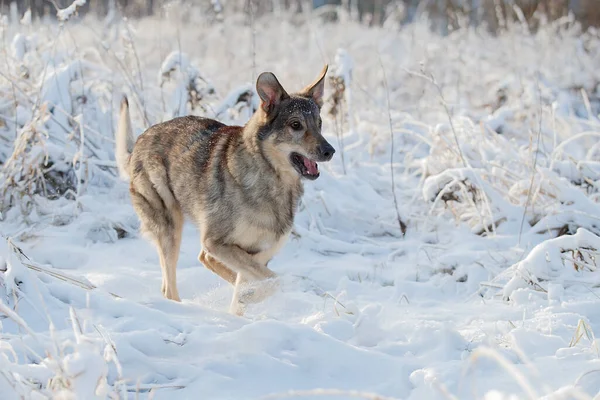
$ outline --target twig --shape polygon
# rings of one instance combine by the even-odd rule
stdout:
[[[14,104],[14,113],[15,111],[14,120],[14,125],[15,133],[14,137],[15,141],[18,136],[18,104],[15,87],[15,84],[13,80],[9,80],[11,87]],[[3,39],[3,51],[6,64],[6,70],[8,71],[10,70],[8,55],[6,49],[6,43]]]
[[[385,69],[379,51],[378,52],[378,56],[383,75],[383,82],[386,93],[387,107],[389,128],[390,134],[390,147],[391,145],[390,154],[390,163],[391,181],[393,200],[397,219],[400,230],[403,236],[406,234],[407,228],[406,224],[401,220],[395,188],[395,182],[394,165],[393,167],[394,159],[394,138],[393,129],[390,106],[389,88],[387,83],[387,79]]]
[[[34,331],[32,331],[24,320],[20,316],[1,301],[0,302],[0,312],[8,317],[27,332],[30,335],[35,338],[37,337]]]
[[[519,230],[518,241],[519,246],[521,242],[523,228],[525,220],[528,207],[532,197],[532,190],[536,173],[538,154],[539,145],[541,136],[542,126],[542,107],[541,90],[539,84],[539,78],[536,81],[537,84],[539,104],[540,106],[538,124],[537,141],[536,146],[534,150],[534,158],[533,162],[530,182],[527,196],[520,224]]]
[[[128,70],[124,64],[114,52],[115,51],[109,51],[109,48],[105,46],[100,35],[91,27],[86,25],[86,29],[87,28],[95,35],[100,47],[102,48],[107,55],[112,56],[115,61],[121,70],[122,73],[125,78],[127,85],[131,88],[133,95],[138,99],[135,103],[140,113],[144,117],[144,121],[147,127],[151,126],[150,121],[146,119],[147,115],[141,105],[144,102],[142,102],[140,94],[137,89],[133,77],[129,75]]]
[[[336,297],[332,295],[328,292],[323,289],[317,284],[315,280],[303,275],[292,275],[303,280],[308,280],[312,282],[313,288],[317,291],[317,295],[321,297],[327,297],[333,300],[336,304],[341,306],[342,308],[347,309],[345,305],[339,301],[338,301]],[[348,313],[352,314],[352,312],[348,310]]]
[[[70,277],[60,273],[42,267],[27,263],[23,263],[23,265],[30,269],[34,271],[43,273],[65,282],[73,284],[87,290],[93,290],[98,288],[95,285],[86,283],[76,278]],[[122,297],[111,292],[107,291],[110,295],[116,298],[122,298]]]
[[[528,382],[520,371],[509,361],[505,357],[495,350],[490,348],[481,347],[475,350],[471,358],[471,365],[478,359],[484,357],[495,361],[511,376],[524,391],[530,399],[538,399],[539,397],[532,385]]]
[[[357,391],[353,390],[348,391],[336,389],[313,389],[311,390],[292,390],[285,392],[272,394],[258,398],[260,400],[264,400],[295,397],[306,396],[316,397],[321,396],[343,396],[373,400],[399,400],[395,398],[379,395],[375,393]]]
[[[140,392],[144,392],[151,391],[159,389],[182,389],[186,388],[186,386],[180,385],[171,385],[167,384],[161,385],[145,385],[139,384],[134,387],[131,387],[127,388],[128,393],[129,392],[136,391],[137,394],[138,390]]]
[[[27,259],[30,262],[25,262],[22,260],[20,260],[23,265],[32,270],[38,272],[43,273],[55,278],[63,281],[69,283],[73,284],[87,290],[93,290],[98,288],[94,285],[83,281],[76,278],[68,276],[62,273],[57,272],[42,266],[38,265],[33,261],[17,246],[11,242],[11,247],[21,256]],[[116,298],[120,298],[122,297],[108,291],[109,294]]]
[[[424,79],[430,82],[436,89],[440,97],[440,101],[448,117],[449,123],[453,134],[457,149],[457,153],[462,161],[464,167],[469,167],[463,154],[459,142],[457,132],[456,132],[451,114],[441,88],[432,74],[426,76],[424,72],[419,73],[406,69],[404,69],[407,73]]]
[[[147,109],[144,98],[144,88],[141,70],[141,66],[140,62],[134,41],[129,28],[129,24],[128,20],[124,17],[125,26],[127,33],[127,38],[133,52],[136,63],[137,74],[140,87],[140,93],[138,97],[140,99],[143,116],[147,126],[151,126],[151,124],[147,114]]]
[[[251,36],[252,64],[252,82],[254,82],[256,78],[256,38],[255,21],[254,0],[248,0],[249,7],[250,11]]]

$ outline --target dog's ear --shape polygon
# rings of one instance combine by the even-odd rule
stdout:
[[[261,100],[261,108],[267,113],[269,113],[275,109],[280,103],[282,101],[289,97],[287,93],[281,85],[274,74],[270,72],[263,72],[258,77],[256,86],[257,92]]]
[[[319,76],[316,80],[301,91],[300,95],[311,98],[315,101],[319,108],[321,108],[323,104],[323,100],[325,81],[325,77],[328,70],[328,66],[326,63]]]

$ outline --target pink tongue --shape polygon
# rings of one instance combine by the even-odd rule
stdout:
[[[309,174],[314,175],[318,174],[318,169],[317,164],[313,161],[310,160],[305,157],[303,157],[303,161],[305,166],[306,167]]]

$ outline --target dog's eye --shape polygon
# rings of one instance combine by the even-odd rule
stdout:
[[[295,121],[290,124],[290,125],[292,129],[297,130],[301,130],[302,128],[302,124],[300,122],[296,121]]]

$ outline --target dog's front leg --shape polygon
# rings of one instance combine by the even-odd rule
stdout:
[[[213,257],[207,254],[205,250],[203,249],[198,256],[198,260],[207,268],[217,275],[231,284],[235,285],[237,273],[228,268],[222,263],[218,261]]]
[[[230,306],[229,312],[239,316],[243,316],[245,312],[247,304],[243,300],[243,296],[241,296],[241,292],[246,281],[241,274],[237,273],[236,280],[234,284],[234,290]]]
[[[234,291],[230,307],[230,312],[240,316],[243,315],[247,305],[251,303],[257,303],[262,301],[273,294],[279,287],[280,283],[278,280],[256,281],[253,282],[246,280],[242,274],[237,274],[236,281],[234,285]]]
[[[206,240],[203,244],[203,249],[211,256],[237,273],[232,301],[230,307],[230,312],[242,316],[247,303],[260,301],[272,293],[278,285],[275,281],[273,285],[265,285],[262,281],[258,288],[252,287],[255,282],[275,278],[278,276],[265,265],[261,264],[250,254],[236,245],[226,245],[213,240]],[[272,286],[270,289],[266,286]]]
[[[260,263],[249,253],[236,245],[224,244],[212,239],[206,239],[203,244],[204,250],[210,255],[237,273],[242,275],[249,281],[258,281],[276,277],[277,275],[265,265]]]

